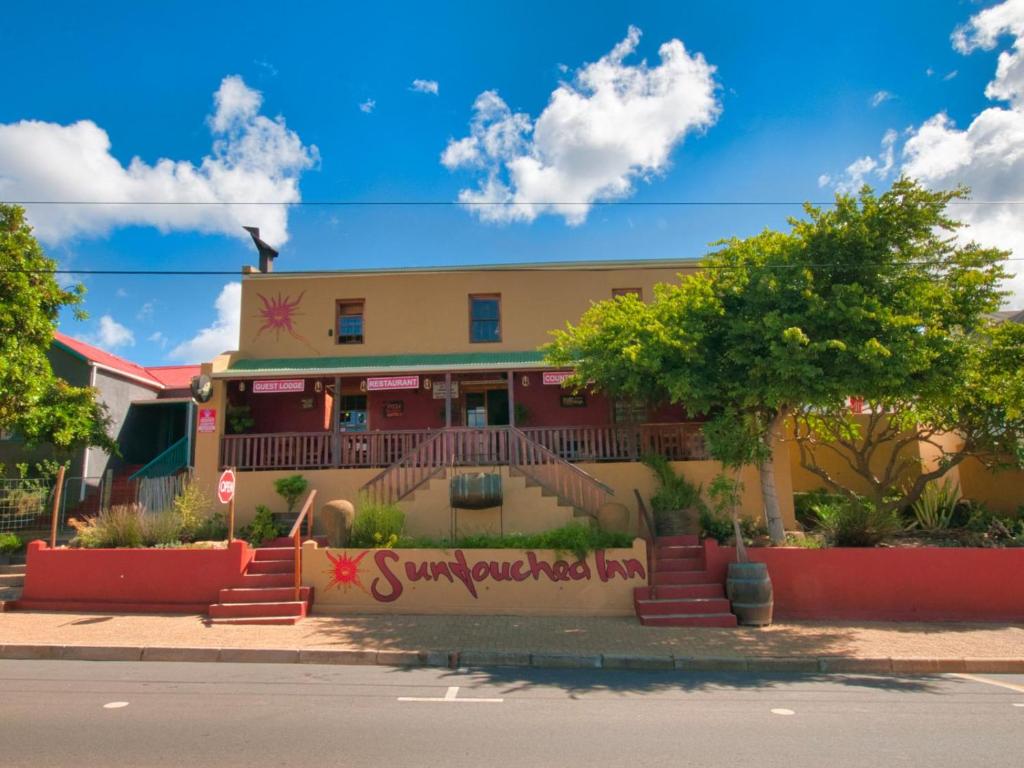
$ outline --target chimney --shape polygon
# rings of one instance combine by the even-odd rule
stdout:
[[[259,228],[255,227],[245,226],[244,228],[251,236],[258,250],[259,256],[259,271],[262,273],[268,273],[272,272],[273,264],[273,259],[278,256],[278,251],[273,248],[261,239],[259,235]]]

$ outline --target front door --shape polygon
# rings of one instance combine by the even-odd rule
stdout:
[[[485,390],[465,391],[465,423],[467,427],[476,428],[481,428],[489,426],[507,426],[509,422],[508,393],[505,388],[494,388]]]

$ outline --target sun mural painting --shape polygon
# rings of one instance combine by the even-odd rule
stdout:
[[[354,585],[365,593],[369,594],[360,579],[359,566],[362,559],[367,555],[369,551],[364,551],[354,558],[348,557],[344,550],[337,558],[329,551],[324,551],[332,566],[325,573],[332,577],[325,588],[339,587],[346,592]]]
[[[272,331],[275,336],[275,340],[279,341],[282,330],[293,338],[301,342],[308,348],[316,354],[316,350],[306,338],[297,333],[294,326],[294,319],[304,314],[297,311],[302,301],[305,291],[302,291],[294,300],[278,293],[276,297],[267,297],[262,294],[256,293],[263,305],[256,316],[263,322],[255,336],[254,340],[260,337],[264,331]]]

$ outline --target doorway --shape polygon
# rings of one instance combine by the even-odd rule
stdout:
[[[481,428],[491,426],[507,426],[509,422],[508,393],[505,387],[469,391],[465,393],[465,423],[468,428]]]

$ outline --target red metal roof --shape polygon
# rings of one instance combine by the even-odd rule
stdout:
[[[55,330],[54,336],[57,343],[71,353],[88,361],[131,377],[157,390],[168,389],[188,389],[192,377],[199,374],[200,369],[199,365],[183,366],[166,366],[144,367]]]
[[[190,387],[192,378],[200,374],[200,365],[184,365],[182,366],[165,366],[147,367],[146,371],[160,382],[166,389],[186,389]]]

